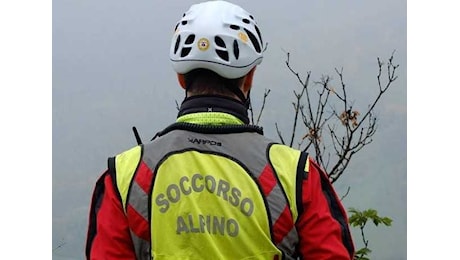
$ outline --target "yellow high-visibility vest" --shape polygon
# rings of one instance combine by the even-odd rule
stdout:
[[[258,133],[240,131],[233,133],[203,133],[181,130],[174,130],[147,144],[137,146],[114,157],[109,160],[109,167],[114,173],[116,184],[129,224],[136,254],[138,259],[196,259],[289,259],[295,257],[295,248],[298,242],[297,232],[294,224],[297,220],[300,204],[300,195],[296,196],[302,179],[308,171],[307,154],[273,142]]]

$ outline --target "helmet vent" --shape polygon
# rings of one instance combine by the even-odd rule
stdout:
[[[192,44],[194,42],[195,36],[196,35],[193,34],[189,35],[185,41],[185,44]]]
[[[248,34],[249,38],[257,52],[260,53],[261,53],[261,47],[258,41],[253,33],[246,29],[244,29],[247,34]]]
[[[251,22],[247,19],[245,18],[241,20],[243,21],[243,22],[247,24],[248,24]]]
[[[174,49],[174,54],[176,54],[180,43],[180,37],[181,39],[180,35],[179,35],[176,40],[175,46]]]
[[[182,58],[186,56],[190,53],[191,49],[190,47],[184,47],[181,51],[181,56]]]
[[[236,25],[232,25],[234,24],[230,25],[230,28],[234,30],[240,30],[240,27]]]
[[[187,23],[187,21],[185,20],[181,22],[182,25],[186,25]]]
[[[177,23],[174,29],[174,31],[176,31],[179,25],[179,23]]]
[[[254,20],[254,17],[251,15],[248,16],[253,20]]]
[[[229,56],[227,51],[220,50],[216,50],[216,52],[220,58],[228,62],[229,60]]]
[[[236,59],[240,58],[239,57],[239,48],[238,44],[236,40],[234,40],[233,43],[233,51]]]
[[[258,27],[256,25],[255,27],[256,31],[259,37],[261,44],[263,44],[262,37]]]
[[[226,47],[225,43],[221,37],[217,36],[215,36],[215,42],[217,45],[218,46],[223,48],[227,48]]]

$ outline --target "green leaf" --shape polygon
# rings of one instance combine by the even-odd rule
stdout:
[[[391,226],[392,222],[392,219],[388,218],[389,217],[384,217],[382,220],[383,224],[385,224],[387,226]]]
[[[377,217],[378,217],[377,212],[376,210],[372,209],[367,209],[369,210],[365,210],[363,213],[363,215],[369,218],[373,219]]]
[[[381,223],[380,219],[376,218],[374,218],[373,221],[374,225],[377,226],[378,226],[379,223]]]
[[[365,247],[363,248],[362,248],[355,252],[357,253],[354,254],[362,256],[370,254],[373,251],[369,249],[370,248]]]
[[[359,213],[361,212],[356,209],[354,208],[349,208],[348,211],[355,214]]]

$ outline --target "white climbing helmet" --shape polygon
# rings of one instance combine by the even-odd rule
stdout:
[[[252,15],[239,6],[225,1],[209,1],[198,4],[194,4],[190,8],[177,23],[170,47],[170,57],[174,70],[180,74],[184,74],[194,69],[201,68],[212,70],[224,78],[234,79],[244,76],[254,67],[262,62],[264,47],[260,31],[254,18]]]

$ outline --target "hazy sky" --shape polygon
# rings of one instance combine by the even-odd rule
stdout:
[[[83,259],[90,198],[95,182],[106,166],[106,159],[136,144],[131,128],[136,125],[144,142],[176,119],[175,101],[183,100],[184,95],[177,83],[169,61],[168,52],[175,23],[194,1],[53,0],[52,93],[52,247],[63,246],[53,252],[53,259]],[[311,70],[313,80],[319,80],[322,75],[333,75],[335,84],[339,84],[333,68],[343,68],[345,80],[357,108],[364,110],[377,92],[377,56],[386,61],[395,50],[395,63],[400,65],[397,80],[375,109],[379,117],[378,129],[373,142],[356,155],[346,173],[335,185],[339,194],[344,194],[349,185],[352,189],[343,202],[346,207],[375,208],[381,215],[391,217],[394,221],[392,227],[367,228],[367,232],[373,259],[406,260],[407,197],[406,192],[407,95],[406,0],[369,0],[341,1],[337,0],[283,1],[241,1],[233,1],[253,14],[260,26],[263,38],[269,44],[262,64],[257,68],[252,94],[255,106],[259,105],[264,89],[272,89],[261,122],[267,136],[276,140],[275,121],[286,134],[291,127],[292,90],[299,87],[295,77],[289,73],[285,65],[286,51],[291,53],[291,63],[302,75]],[[356,247],[362,247],[357,230],[353,230]]]

